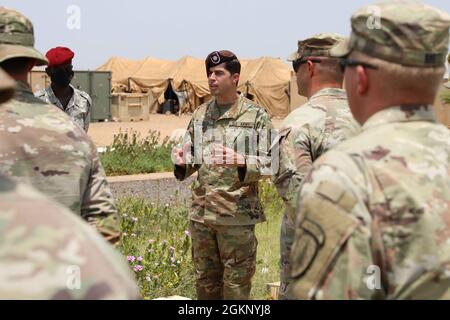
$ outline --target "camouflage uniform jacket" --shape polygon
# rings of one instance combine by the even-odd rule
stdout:
[[[302,186],[296,231],[296,240],[292,248],[292,275],[294,279],[293,292],[297,298],[328,299],[450,299],[450,176],[449,172],[450,152],[450,133],[446,127],[436,123],[431,106],[397,106],[377,112],[363,125],[361,134],[340,144],[317,160]]]
[[[0,146],[0,172],[8,176],[12,176],[23,182],[28,183],[51,198],[64,205],[77,214],[96,225],[105,236],[116,238],[120,235],[118,216],[110,188],[108,184],[95,146],[82,129],[78,126],[62,111],[35,98],[27,84],[22,82],[18,82],[15,98],[0,106],[0,138],[2,142]]]
[[[206,222],[218,225],[252,225],[266,220],[258,198],[258,180],[270,175],[268,152],[270,145],[270,132],[272,125],[269,116],[263,108],[241,95],[236,103],[220,117],[214,117],[218,112],[215,100],[202,105],[195,111],[188,127],[187,141],[191,141],[193,146],[192,152],[194,161],[184,169],[175,165],[175,175],[179,180],[183,180],[198,170],[197,180],[192,185],[193,198],[192,209],[189,219],[202,223]],[[213,165],[206,159],[215,142],[244,151],[246,162],[246,168],[229,168]],[[245,142],[245,137],[250,137],[250,141],[257,139],[259,143],[252,149]],[[241,148],[245,145],[245,151]]]
[[[279,149],[279,166],[272,178],[280,195],[284,201],[288,217],[293,224],[295,220],[295,199],[304,178],[311,168],[313,163],[319,156],[342,140],[359,133],[360,127],[354,119],[348,106],[346,94],[343,89],[327,88],[321,90],[311,97],[307,103],[290,113],[284,120],[277,140]],[[274,143],[271,152],[277,151]]]
[[[20,184],[0,175],[0,299],[138,299],[139,293],[135,281],[124,259],[91,228],[67,209],[45,197],[27,185]]]
[[[56,106],[68,114],[70,118],[78,124],[82,128],[87,132],[89,127],[92,101],[89,95],[85,92],[75,88],[71,84],[70,86],[73,90],[73,95],[66,107],[63,107],[60,101],[56,96],[50,86],[35,93],[35,96],[47,103],[52,104]]]

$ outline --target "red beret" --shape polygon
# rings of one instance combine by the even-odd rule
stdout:
[[[69,48],[63,47],[58,47],[50,49],[46,54],[46,58],[47,57],[49,63],[48,64],[49,67],[55,66],[64,65],[71,63],[72,59],[74,56],[74,52],[72,52]]]

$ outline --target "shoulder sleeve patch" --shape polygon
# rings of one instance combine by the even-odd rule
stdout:
[[[316,193],[327,199],[340,207],[345,211],[350,212],[353,208],[356,203],[356,199],[350,193],[334,183],[329,181],[321,181],[319,185],[316,190]]]
[[[330,195],[331,199],[327,197],[324,199],[317,193],[306,197],[302,202],[302,218],[297,227],[296,234],[296,238],[291,251],[292,271],[291,275],[293,279],[292,293],[299,299],[309,299],[313,298],[340,249],[359,225],[360,221],[347,212],[338,204],[341,199],[345,197],[344,193],[340,192],[330,194],[330,185],[322,188],[327,196]]]

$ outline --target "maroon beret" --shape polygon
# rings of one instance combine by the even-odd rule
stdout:
[[[70,64],[74,56],[74,52],[69,49],[70,48],[62,47],[57,47],[50,49],[46,54],[49,63],[48,64],[49,67],[58,66],[63,65]]]
[[[205,60],[206,71],[208,72],[210,68],[218,65],[222,63],[234,60],[238,60],[237,59],[236,55],[232,52],[228,50],[223,50],[219,51],[214,51],[208,55],[206,59]]]

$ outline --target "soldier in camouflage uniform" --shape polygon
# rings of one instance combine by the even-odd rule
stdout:
[[[10,78],[0,67],[0,104],[5,102],[9,100],[13,97],[15,90],[14,91],[15,85],[14,79]]]
[[[358,136],[348,139],[316,160],[301,189],[297,213],[296,232],[291,258],[293,282],[292,287],[295,297],[301,299],[450,299],[450,167],[450,131],[435,121],[432,105],[443,76],[445,59],[449,44],[450,15],[417,2],[398,1],[375,4],[381,16],[372,17],[374,6],[361,8],[351,18],[352,33],[350,39],[332,49],[331,54],[342,58],[341,64],[345,68],[344,81],[352,114],[362,126],[362,131]]]
[[[0,299],[139,299],[139,293],[134,279],[124,258],[91,228],[67,209],[43,196],[29,186],[15,182],[0,174]]]
[[[447,83],[445,85],[446,88],[450,89],[450,56],[449,54],[447,58],[448,64],[449,71],[448,69],[447,73],[448,71],[447,76]]]
[[[139,299],[139,293],[129,269],[123,258],[81,220],[67,209],[53,202],[27,185],[20,184],[0,174],[0,299]],[[0,104],[11,98],[14,91],[15,82],[0,69]]]
[[[34,65],[43,65],[47,63],[46,58],[33,48],[34,40],[32,23],[17,11],[0,7],[0,64],[16,81],[16,93],[14,98],[0,107],[0,172],[32,185],[37,189],[67,207],[95,226],[109,241],[116,242],[120,236],[120,224],[115,204],[94,144],[82,129],[78,126],[62,111],[34,97],[26,80],[29,72]]]
[[[319,156],[342,140],[359,132],[359,126],[354,119],[349,109],[345,92],[342,88],[343,75],[337,59],[329,56],[329,49],[344,38],[336,34],[328,33],[322,33],[298,42],[298,50],[290,56],[289,60],[292,61],[297,78],[299,93],[307,97],[309,102],[290,113],[283,122],[277,142],[271,152],[276,152],[275,147],[279,147],[279,167],[273,176],[273,180],[281,197],[284,201],[286,207],[281,226],[280,241],[281,266],[279,299],[289,299],[287,294],[290,281],[290,267],[289,258],[295,230],[295,196],[299,191],[301,183],[314,162]]]
[[[264,108],[238,94],[237,89],[240,71],[240,64],[234,53],[225,50],[211,53],[205,60],[209,86],[214,99],[202,105],[195,111],[188,127],[188,132],[183,148],[174,148],[175,177],[182,181],[198,170],[198,176],[192,187],[193,197],[192,210],[189,216],[192,239],[192,250],[197,279],[197,299],[248,299],[251,288],[251,279],[255,272],[257,241],[255,234],[255,224],[266,221],[258,197],[258,181],[265,175],[270,176],[270,170],[265,170],[269,161],[268,152],[270,145],[269,131],[272,127],[270,119]],[[251,141],[256,141],[257,145],[246,144],[246,137]]]
[[[72,61],[75,53],[68,48],[64,47],[57,47],[49,50],[46,54],[49,63],[46,72],[51,79],[51,84],[50,86],[35,93],[35,96],[47,103],[55,105],[69,115],[71,119],[87,132],[89,127],[91,111],[92,101],[89,94],[72,86],[70,83],[74,75]]]

